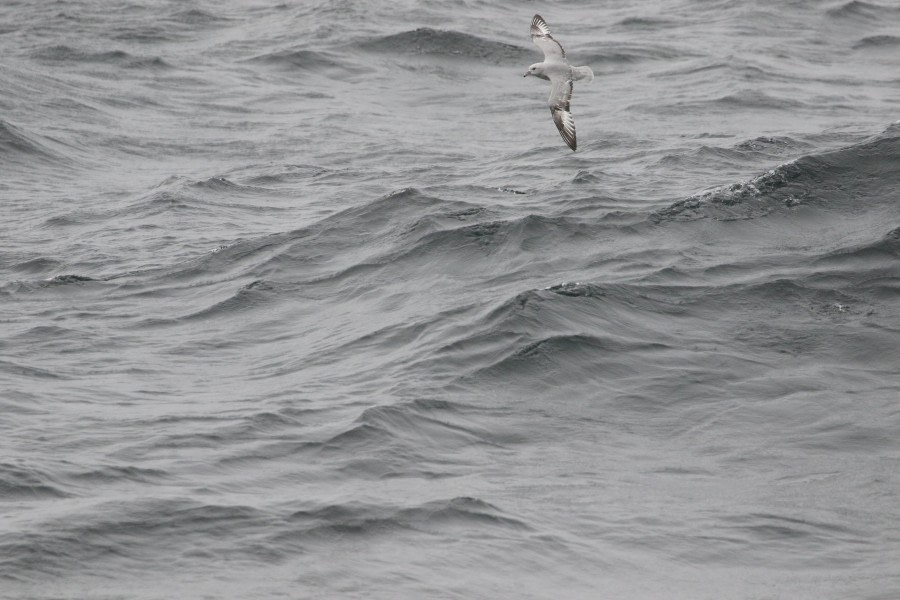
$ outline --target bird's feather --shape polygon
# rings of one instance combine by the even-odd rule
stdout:
[[[569,147],[574,151],[577,147],[576,133],[574,121],[570,111],[570,102],[573,89],[573,81],[569,79],[565,81],[559,80],[553,82],[549,99],[549,104],[553,120],[562,137]]]
[[[532,41],[544,52],[545,62],[565,62],[565,52],[561,45],[550,34],[549,27],[540,15],[534,15],[531,26],[531,33]]]

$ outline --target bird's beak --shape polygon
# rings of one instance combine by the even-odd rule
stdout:
[[[523,76],[524,77],[526,77],[530,75],[530,72],[525,72]]]

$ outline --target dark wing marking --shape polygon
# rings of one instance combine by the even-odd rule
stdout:
[[[554,81],[551,91],[549,102],[552,118],[562,137],[568,146],[574,151],[577,146],[575,125],[570,110],[570,102],[573,89],[573,81],[571,79],[564,81]]]
[[[546,36],[550,36],[550,31],[549,27],[542,17],[536,14],[533,18],[531,26],[531,35]]]
[[[540,15],[534,15],[531,26],[531,33],[532,41],[543,51],[546,62],[564,62],[565,56],[565,52],[561,45],[550,34],[549,27]]]

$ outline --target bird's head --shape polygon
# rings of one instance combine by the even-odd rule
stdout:
[[[535,63],[530,66],[528,70],[524,73],[523,77],[526,77],[530,75],[539,77],[543,75],[543,68],[541,63]]]

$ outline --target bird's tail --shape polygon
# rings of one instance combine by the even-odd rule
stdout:
[[[577,67],[572,67],[572,73],[574,81],[587,80],[588,82],[593,81],[594,75],[590,67],[586,66],[581,66]]]

